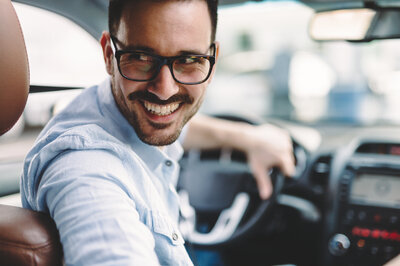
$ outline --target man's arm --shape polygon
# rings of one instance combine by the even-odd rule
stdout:
[[[126,174],[119,159],[111,154],[104,151],[93,151],[87,150],[66,152],[57,157],[44,172],[38,191],[38,200],[46,205],[57,226],[63,247],[66,265],[159,265],[158,259],[154,250],[155,244],[153,236],[148,227],[140,221],[135,202],[129,197],[122,183]]]
[[[294,172],[295,166],[291,139],[287,131],[268,124],[258,126],[254,126],[246,123],[229,121],[210,117],[202,115],[196,115],[189,123],[188,131],[183,144],[184,149],[189,149],[194,148],[201,149],[222,148],[224,147],[237,149],[246,153],[250,167],[256,180],[259,190],[260,197],[265,200],[272,194],[272,186],[270,178],[268,174],[268,170],[274,167],[278,167],[284,175],[291,176]]]

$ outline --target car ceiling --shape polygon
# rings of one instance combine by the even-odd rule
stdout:
[[[67,0],[69,1],[61,0],[12,0],[12,1],[26,4],[49,10],[62,15],[70,19],[75,22],[87,31],[93,36],[98,39],[100,37],[103,30],[108,28],[106,19],[103,18],[107,16],[108,0]],[[219,0],[220,5],[239,4],[247,1],[241,0]]]
[[[98,39],[100,37],[103,30],[108,28],[106,19],[103,18],[107,16],[108,0],[39,0],[11,0],[13,1],[27,4],[49,10],[62,15],[70,19],[75,22],[90,33],[93,36]],[[395,6],[400,7],[400,0],[376,0],[374,1],[368,0],[299,0],[298,1],[310,6],[317,11],[333,9],[363,7],[365,3],[370,4],[372,3],[381,6]],[[250,1],[242,0],[219,0],[220,5],[224,5],[237,4],[247,2],[260,2],[263,0],[254,0]]]
[[[49,10],[62,15],[68,18],[73,21],[79,25],[87,31],[93,36],[98,39],[100,37],[103,30],[108,28],[106,19],[103,18],[108,16],[107,15],[108,0],[67,0],[69,1],[61,0],[12,0],[13,2],[17,2],[26,4]]]

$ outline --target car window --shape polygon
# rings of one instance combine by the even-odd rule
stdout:
[[[34,7],[16,3],[14,6],[18,15],[23,31],[30,64],[30,81],[32,85],[66,86],[83,87],[95,84],[105,77],[105,70],[100,46],[97,40],[96,40],[79,26],[62,16],[49,11]]]
[[[206,113],[236,113],[273,118],[281,118],[302,123],[314,124],[318,122],[355,124],[400,123],[400,109],[397,102],[399,91],[397,87],[399,77],[400,40],[383,40],[366,43],[334,42],[313,42],[308,35],[309,22],[314,12],[311,8],[295,1],[269,1],[262,3],[254,3],[220,9],[217,39],[221,44],[221,50],[217,73],[210,85],[202,111]]]
[[[281,105],[280,109],[275,108],[274,101],[274,95],[284,102],[288,94],[288,75],[290,58],[295,49],[299,47],[312,47],[312,42],[304,31],[307,27],[308,19],[313,11],[309,8],[297,3],[283,1],[283,2],[249,4],[220,8],[218,25],[217,38],[221,45],[220,59],[215,77],[208,90],[207,97],[203,106],[203,111],[209,113],[238,113],[252,116],[285,115],[291,111],[287,109],[287,104]]]

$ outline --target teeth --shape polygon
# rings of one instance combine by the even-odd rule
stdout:
[[[161,105],[155,104],[145,101],[144,102],[144,107],[150,112],[156,115],[163,116],[169,115],[178,109],[179,105],[178,103],[174,103],[165,105]]]

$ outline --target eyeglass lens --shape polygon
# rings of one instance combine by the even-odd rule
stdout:
[[[132,52],[121,54],[119,61],[120,70],[123,75],[130,79],[143,81],[153,79],[158,73],[162,60],[154,56],[141,53]],[[211,63],[207,57],[201,56],[184,56],[175,58],[172,62],[172,73],[176,80],[183,83],[196,83],[204,81],[208,77],[211,67]]]

